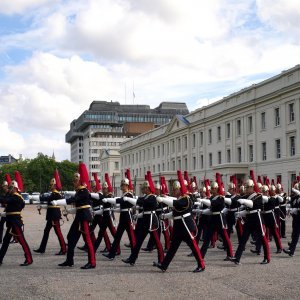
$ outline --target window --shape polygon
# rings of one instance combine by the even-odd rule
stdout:
[[[212,131],[213,130],[209,129],[208,134],[208,143],[211,144],[212,142]]]
[[[204,158],[202,154],[200,157],[200,166],[202,170],[204,167]]]
[[[184,146],[183,144],[184,149],[182,150],[187,150],[187,136],[184,136],[183,140]]]
[[[227,149],[227,163],[230,163],[231,161],[231,150],[229,149]]]
[[[238,147],[237,150],[237,159],[238,163],[242,162],[242,154],[241,147]]]
[[[178,162],[178,169],[181,170],[181,159],[179,159]]]
[[[192,137],[192,147],[195,148],[196,146],[196,134],[193,134]]]
[[[160,146],[158,144],[157,149],[157,156],[159,159],[160,155]]]
[[[153,165],[153,173],[155,173],[155,165]]]
[[[179,153],[181,150],[181,140],[179,137],[177,140],[177,147]]]
[[[295,156],[296,151],[295,138],[293,135],[291,138],[290,136],[290,156]]]
[[[219,151],[218,154],[218,164],[221,164],[222,162],[221,155],[221,151]]]
[[[237,136],[241,136],[241,120],[237,120]]]
[[[262,159],[263,161],[267,160],[267,155],[266,142],[263,142],[262,145]]]
[[[160,169],[160,164],[158,164],[158,172],[162,171]]]
[[[152,157],[154,160],[155,156],[155,148],[154,146],[152,151],[153,155]]]
[[[193,157],[193,170],[196,170],[196,157]]]
[[[231,131],[230,124],[231,123],[227,123],[226,126],[226,138],[229,139],[230,139],[231,132],[229,131]]]
[[[162,156],[166,155],[165,154],[165,144],[162,144]]]
[[[217,140],[220,141],[221,141],[221,128],[219,125],[217,128]]]
[[[249,134],[253,132],[253,121],[252,116],[249,116],[248,119],[248,132]]]
[[[281,158],[281,148],[280,139],[276,139],[275,142],[275,147],[276,157],[277,159]]]
[[[266,129],[266,116],[265,112],[262,112],[261,115],[261,129],[264,130]]]
[[[188,170],[188,164],[186,156],[184,159],[184,170]]]
[[[253,162],[253,145],[249,145],[249,162]]]
[[[209,167],[213,166],[212,165],[212,153],[209,153]]]
[[[274,110],[275,114],[275,126],[279,126],[280,124],[280,112],[279,108],[275,108],[275,112]]]
[[[203,131],[201,131],[200,134],[200,146],[203,146]]]
[[[294,103],[290,103],[289,106],[289,122],[294,122],[295,120],[294,105]]]
[[[172,145],[172,153],[176,152],[175,151],[175,141],[173,140],[171,141]]]

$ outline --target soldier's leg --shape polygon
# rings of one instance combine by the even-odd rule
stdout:
[[[83,238],[88,248],[88,263],[93,267],[97,266],[96,265],[96,262],[94,249],[92,241],[90,234],[90,231],[89,222],[85,220],[81,222],[81,230],[83,234]]]
[[[132,249],[131,254],[129,258],[130,262],[133,263],[137,260],[139,252],[143,243],[145,239],[148,234],[148,230],[142,226],[137,226],[137,227],[135,231],[136,242],[134,247]]]
[[[173,233],[171,241],[170,248],[167,253],[162,263],[161,264],[162,268],[165,270],[167,269],[170,263],[174,257],[182,241],[182,237],[181,234],[179,234],[173,231]]]
[[[162,245],[157,230],[150,232],[150,236],[154,239],[157,251],[158,261],[160,264],[163,261],[164,257],[164,253]]]
[[[229,257],[233,257],[233,254],[231,241],[228,235],[228,232],[226,228],[221,228],[223,227],[219,225],[218,231],[220,235],[221,235],[223,240],[224,246],[227,252],[227,256]]]
[[[79,222],[76,220],[74,220],[71,226],[67,236],[68,244],[67,255],[66,262],[72,265],[74,264],[74,250],[79,239],[81,235],[80,226]]]
[[[10,226],[8,227],[7,228],[7,229],[3,239],[3,241],[0,251],[0,264],[2,264],[3,259],[7,251],[10,244],[10,242],[12,238],[11,230],[11,226]]]
[[[125,225],[126,226],[125,228],[127,232],[129,240],[130,240],[131,248],[133,249],[135,247],[136,241],[135,233],[132,225],[131,221],[127,221]]]
[[[107,257],[110,258],[114,258],[116,254],[118,248],[120,244],[121,239],[126,227],[124,220],[123,222],[120,222],[117,228],[116,235],[115,235],[113,243],[112,242],[111,248]]]
[[[205,269],[205,266],[204,261],[201,255],[199,247],[193,234],[191,232],[192,236],[190,236],[187,232],[187,234],[184,240],[190,248],[191,249],[198,264],[198,267],[202,268],[200,269]]]
[[[249,238],[252,231],[250,227],[246,222],[243,228],[243,233],[241,239],[241,240],[235,253],[234,258],[235,258],[237,262],[239,262],[246,245],[247,242]]]
[[[24,236],[23,232],[21,228],[22,227],[17,224],[14,224],[12,229],[15,234],[15,238],[16,237],[18,242],[19,242],[23,249],[25,258],[25,262],[27,262],[27,264],[31,264],[33,262],[32,257],[32,255],[30,249]]]
[[[41,253],[44,253],[45,252],[48,240],[50,231],[52,227],[52,221],[50,220],[48,220],[45,227],[43,236],[40,246],[37,251]]]
[[[215,225],[214,227],[212,223],[209,227],[208,225],[206,229],[204,232],[204,240],[201,249],[200,249],[202,257],[204,258],[205,256],[210,243],[213,235],[215,231]]]
[[[60,221],[58,220],[56,220],[52,222],[52,225],[59,241],[60,246],[61,250],[61,254],[65,254],[66,252],[66,245],[63,235],[61,231]]]

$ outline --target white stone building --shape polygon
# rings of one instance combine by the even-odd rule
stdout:
[[[229,176],[236,174],[240,183],[248,177],[250,169],[254,169],[255,175],[264,175],[275,179],[280,176],[284,187],[289,187],[300,170],[300,64],[292,68],[262,82],[243,89],[210,105],[204,106],[184,116],[175,116],[170,123],[126,141],[121,144],[121,171],[127,168],[131,169],[132,174],[137,176],[139,184],[143,179],[146,171],[151,169],[154,180],[158,180],[160,174],[165,176],[167,180],[176,178],[176,169],[187,170],[190,176],[196,176],[199,182],[206,178],[214,179],[215,172],[221,173],[224,184],[229,183]]]
[[[141,133],[160,126],[169,122],[175,114],[186,114],[189,112],[185,103],[171,102],[162,102],[158,107],[151,109],[149,105],[138,105],[131,104],[127,105],[123,105],[118,102],[97,101],[93,101],[90,105],[89,109],[85,111],[75,120],[71,122],[70,129],[66,135],[66,142],[70,143],[71,155],[71,161],[75,163],[84,162],[88,169],[90,177],[93,172],[98,173],[99,180],[103,181],[105,172],[113,176],[113,173],[117,174],[115,166],[120,163],[120,157],[119,153],[120,145],[124,140],[137,135]],[[117,177],[116,188],[120,183],[120,165]],[[108,158],[109,154],[112,157]]]

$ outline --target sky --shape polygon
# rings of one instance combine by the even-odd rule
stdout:
[[[88,108],[93,100],[117,101],[123,104],[148,104],[153,108],[163,101],[178,101],[186,103],[190,111],[194,110],[297,65],[300,61],[300,0],[212,0],[208,1],[188,0],[0,0],[0,155],[13,154],[17,159],[21,153],[25,158],[34,158],[39,151],[49,156],[54,152],[57,160],[70,159],[70,145],[65,143],[65,135],[72,121]]]

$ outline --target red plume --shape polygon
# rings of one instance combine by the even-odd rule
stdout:
[[[260,191],[258,187],[255,179],[254,172],[253,170],[250,170],[250,177],[254,184],[254,191],[257,193],[261,192]]]
[[[161,192],[164,196],[166,193],[164,182],[164,180],[163,176],[160,176],[160,180]]]
[[[177,170],[177,174],[178,180],[180,184],[181,188],[180,187],[181,193],[182,196],[186,194],[187,194],[188,191],[187,190],[185,184],[184,186],[184,182],[181,171],[179,170]]]
[[[262,176],[258,176],[257,182],[263,185],[263,183],[261,177]]]
[[[190,193],[191,191],[191,187],[189,178],[188,173],[187,171],[184,171],[184,178],[187,182],[187,188]]]
[[[163,183],[165,195],[169,194],[168,187],[168,185],[167,184],[164,176],[162,176]]]
[[[19,171],[15,171],[14,174],[15,179],[18,184],[18,187],[21,192],[23,192],[23,183],[21,175]]]
[[[196,176],[193,177],[193,181],[195,184],[197,189],[198,189],[198,185]]]
[[[127,169],[125,172],[125,176],[129,181],[129,190],[132,191],[133,191],[133,187],[131,179],[130,169]]]
[[[151,171],[147,171],[147,176],[149,184],[149,187],[152,194],[155,194],[155,187],[153,182],[152,177]]]
[[[98,192],[102,191],[101,190],[101,186],[100,182],[98,178],[98,176],[96,172],[93,172],[92,174],[94,178],[96,186],[97,193]]]
[[[80,175],[80,180],[82,185],[86,186],[86,187],[90,192],[91,190],[89,178],[88,172],[85,164],[84,163],[80,163],[78,167],[78,172]]]
[[[62,191],[62,185],[60,179],[59,173],[57,169],[55,169],[54,173],[54,177],[56,184],[56,189],[60,191],[61,189]]]
[[[235,185],[235,189],[233,190],[237,191],[238,185],[236,175],[232,175],[231,178],[231,182]]]
[[[297,176],[296,178],[297,182],[300,182],[300,176]]]
[[[7,181],[9,187],[10,184],[11,185],[12,180],[11,179],[10,174],[5,174],[5,181]]]
[[[108,187],[108,192],[111,193],[113,192],[113,190],[110,180],[108,173],[105,173],[105,182],[107,183]]]
[[[210,183],[209,179],[206,179],[205,178],[204,183],[206,190],[206,196],[208,199],[211,195],[210,194],[209,186],[210,188]]]
[[[219,195],[224,195],[224,188],[221,178],[221,174],[217,172],[216,175],[216,181],[219,187],[218,189]]]
[[[271,181],[271,184],[275,186],[275,180],[273,178]]]

